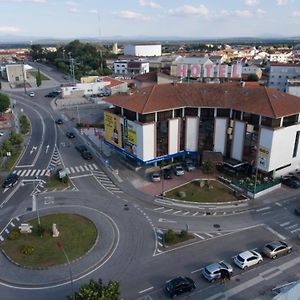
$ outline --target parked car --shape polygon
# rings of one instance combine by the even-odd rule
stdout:
[[[63,124],[63,120],[62,119],[58,119],[54,122],[59,125]]]
[[[274,259],[276,259],[278,256],[286,254],[291,252],[292,250],[292,246],[282,241],[275,241],[266,244],[263,249],[263,253],[268,257]]]
[[[289,176],[285,177],[282,177],[282,183],[292,188],[295,188],[296,189],[300,187],[300,181],[296,179]]]
[[[15,185],[19,178],[20,177],[16,174],[10,173],[5,179],[2,185],[3,188],[7,188],[11,187]]]
[[[66,136],[71,139],[75,138],[75,134],[71,131],[67,132],[66,131]]]
[[[93,157],[90,151],[86,150],[88,151],[83,151],[81,154],[83,158],[87,160],[91,160]]]
[[[233,273],[233,269],[231,265],[224,261],[220,261],[222,262],[214,263],[206,267],[202,270],[202,275],[210,282],[214,282],[219,279],[221,278],[221,270],[226,270],[230,273]]]
[[[176,165],[174,168],[174,172],[176,176],[180,176],[184,175],[184,170],[182,166],[180,165]]]
[[[82,145],[79,145],[75,146],[75,149],[80,152],[80,154],[84,152],[84,151],[88,151],[87,147],[86,146],[81,144]]]
[[[154,182],[160,182],[161,178],[160,173],[158,172],[153,172],[151,175],[151,181]]]
[[[31,92],[28,94],[30,97],[34,97],[35,95],[35,93],[33,92]]]
[[[185,165],[185,166],[188,172],[192,171],[196,169],[196,167],[193,161],[191,160],[186,160]]]
[[[4,134],[4,132],[0,132],[0,136],[3,136]]]
[[[234,263],[239,267],[244,270],[254,265],[261,263],[263,260],[262,255],[257,252],[253,250],[249,250],[251,251],[245,251],[241,253],[234,257]]]
[[[296,207],[298,208],[294,208],[296,209],[294,211],[296,215],[300,216],[300,207]]]
[[[54,92],[49,92],[49,93],[45,95],[45,97],[54,98],[56,97],[61,93],[57,91],[52,91]]]
[[[193,291],[196,287],[194,282],[191,278],[187,277],[180,277],[182,276],[169,280],[165,283],[165,290],[169,296],[173,298],[184,293]]]
[[[171,169],[169,168],[165,168],[167,169],[163,169],[163,175],[164,179],[172,179],[173,178]]]

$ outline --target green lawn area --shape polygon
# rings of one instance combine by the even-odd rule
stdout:
[[[184,185],[167,192],[165,195],[169,198],[187,201],[205,203],[229,202],[234,201],[238,201],[234,195],[232,190],[227,187],[223,184],[215,180],[209,180],[209,185],[213,187],[210,189],[205,183],[205,186],[201,188],[200,185],[200,181],[193,181]],[[179,192],[185,192],[186,197],[180,197]]]
[[[93,246],[97,237],[97,230],[94,224],[86,218],[75,214],[54,214],[42,217],[41,218],[41,224],[46,230],[44,236],[40,237],[37,232],[37,219],[30,220],[29,222],[33,227],[33,232],[30,234],[22,235],[16,240],[7,240],[2,244],[2,248],[12,260],[24,266],[37,267],[44,267],[57,265],[66,263],[66,259],[61,249],[57,247],[56,242],[59,241],[63,244],[70,261],[82,256]],[[21,254],[21,249],[26,245],[32,245],[34,248],[34,252],[30,255]],[[53,223],[57,224],[57,228],[59,232],[59,237],[56,238],[52,237],[52,225]]]
[[[69,179],[68,179],[65,181],[59,178],[58,173],[56,173],[52,175],[47,182],[46,188],[47,187],[48,189],[59,188],[65,188],[69,186]]]
[[[36,70],[31,70],[29,71],[28,71],[32,76],[36,78],[38,73],[38,71]],[[41,77],[42,82],[44,80],[48,80],[50,79],[46,76],[41,72],[40,71]]]
[[[12,168],[16,161],[19,157],[21,153],[21,148],[16,148],[12,154],[5,163],[0,169],[2,172],[6,172],[11,171]]]

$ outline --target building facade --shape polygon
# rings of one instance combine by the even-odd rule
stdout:
[[[140,90],[130,95],[117,95],[106,100],[115,107],[105,112],[105,141],[117,150],[143,164],[151,164],[181,156],[198,155],[205,151],[221,152],[224,157],[247,163],[265,174],[277,176],[299,168],[300,164],[300,150],[299,146],[300,128],[300,98],[286,94],[255,84],[240,85],[236,83],[224,84],[173,84],[157,85]]]
[[[162,46],[160,45],[152,45],[148,44],[150,45],[125,45],[124,48],[124,55],[130,55],[140,57],[162,56]]]
[[[113,65],[113,69],[115,74],[128,75],[142,74],[149,73],[149,62],[137,60],[117,60],[119,61],[115,61]]]
[[[268,87],[278,90],[286,92],[287,90],[288,80],[291,79],[295,79],[300,78],[300,65],[290,64],[271,64],[270,66],[270,70],[268,82]]]

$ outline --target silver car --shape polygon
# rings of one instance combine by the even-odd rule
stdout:
[[[226,270],[230,273],[234,272],[232,266],[228,263],[224,261],[220,261],[222,262],[214,263],[204,268],[202,271],[203,276],[210,282],[214,282],[219,279],[221,278],[221,269]]]

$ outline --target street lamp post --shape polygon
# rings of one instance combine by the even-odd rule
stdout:
[[[161,166],[161,176],[162,188],[161,195],[163,198],[164,194],[164,170]]]
[[[63,242],[57,241],[57,243],[56,244],[59,249],[61,249],[66,259],[68,265],[70,277],[70,281],[72,290],[72,298],[73,296],[74,294],[74,299],[76,300],[76,295],[74,290],[73,279],[72,271],[70,262],[67,254],[62,243]]]

